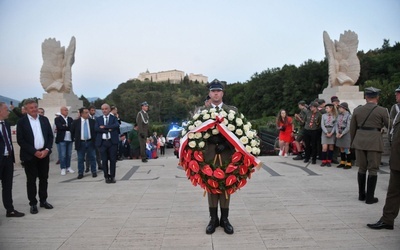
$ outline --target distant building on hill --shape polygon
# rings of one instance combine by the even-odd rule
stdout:
[[[185,76],[185,72],[178,70],[173,70],[163,71],[151,73],[148,70],[145,72],[140,73],[138,77],[135,79],[142,81],[162,82],[166,82],[168,81],[171,83],[175,83],[173,84],[179,83],[183,80]],[[195,74],[191,73],[188,75],[189,81],[197,81],[201,83],[207,83],[208,81],[208,77],[201,74]]]

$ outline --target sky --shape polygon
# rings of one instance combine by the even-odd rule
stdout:
[[[104,98],[121,83],[136,77],[147,70],[154,72],[177,69],[187,73],[204,74],[210,81],[216,78],[231,83],[248,81],[255,73],[274,68],[280,68],[286,64],[299,66],[309,59],[317,61],[324,60],[323,31],[327,31],[332,40],[339,40],[340,35],[346,30],[352,30],[358,34],[359,44],[358,49],[365,51],[382,47],[383,39],[389,39],[391,45],[400,41],[400,0],[337,0],[333,1],[317,0],[171,0],[108,0],[0,0],[0,95],[20,100],[32,97],[42,98],[44,91],[40,82],[40,70],[43,63],[41,45],[46,38],[54,38],[67,48],[73,35],[76,39],[75,62],[72,67],[73,92],[79,96]]]

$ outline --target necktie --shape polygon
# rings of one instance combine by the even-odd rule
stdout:
[[[310,120],[309,127],[312,128],[314,121],[314,119],[315,113],[313,113]]]
[[[12,151],[11,148],[11,147],[8,136],[7,135],[6,127],[4,122],[1,122],[2,128],[2,132],[3,138],[7,148],[7,150],[9,153],[10,155]]]
[[[108,125],[108,116],[105,116],[105,125]],[[107,131],[106,136],[106,138],[109,139],[109,134]]]
[[[84,140],[88,140],[89,138],[89,133],[87,123],[87,118],[84,123],[84,132],[83,130],[84,134],[83,132],[84,138]]]

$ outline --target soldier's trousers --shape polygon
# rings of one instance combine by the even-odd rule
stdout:
[[[359,173],[366,174],[368,170],[368,174],[372,176],[376,176],[381,162],[381,152],[374,151],[360,150],[356,149],[356,157],[357,165],[359,168]]]

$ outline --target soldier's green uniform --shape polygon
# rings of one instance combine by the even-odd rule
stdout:
[[[145,107],[149,107],[147,102],[142,102],[144,103],[141,103],[142,110],[138,112],[136,119],[136,123],[138,126],[139,139],[140,149],[140,153],[142,161],[143,162],[147,162],[146,147],[146,140],[149,134],[149,118],[148,113],[143,109],[148,109]]]
[[[366,104],[355,109],[351,120],[350,131],[352,148],[354,148],[356,152],[357,165],[359,166],[358,176],[359,194],[359,200],[366,200],[366,204],[372,204],[378,202],[378,198],[373,198],[377,180],[377,172],[378,172],[381,160],[381,155],[383,151],[383,141],[381,131],[382,127],[388,127],[389,119],[389,114],[386,108],[384,108],[378,105],[378,98],[380,90],[373,87],[364,89],[367,102]],[[365,181],[367,172],[368,170],[367,193],[365,193]]]

